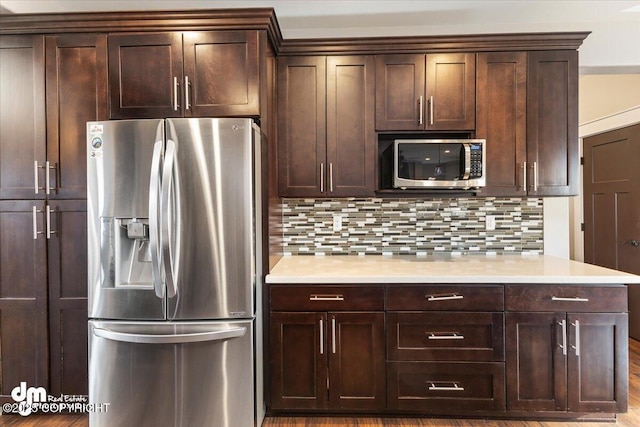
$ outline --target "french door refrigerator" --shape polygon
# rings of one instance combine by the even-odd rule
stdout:
[[[90,427],[198,426],[239,427],[259,425],[265,415],[262,394],[261,348],[260,315],[255,312],[261,297],[261,196],[260,191],[261,141],[259,128],[249,119],[202,119],[126,120],[87,123],[88,183],[89,365],[89,401],[96,409],[90,413]]]

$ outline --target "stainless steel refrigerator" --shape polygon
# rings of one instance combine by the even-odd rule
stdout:
[[[90,427],[186,426],[247,427],[260,424],[264,415],[261,377],[261,316],[255,314],[261,298],[261,196],[260,191],[261,141],[259,128],[249,119],[208,119],[123,120],[87,123],[88,185],[89,361],[89,401],[98,409],[90,413]]]

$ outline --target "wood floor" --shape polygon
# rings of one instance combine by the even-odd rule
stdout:
[[[531,427],[593,427],[597,426],[610,427],[614,426],[627,427],[635,427],[640,426],[640,341],[630,339],[629,344],[629,413],[618,415],[617,423],[558,422],[474,420],[419,418],[321,417],[268,417],[261,427],[428,427]],[[0,416],[0,427],[88,427],[88,419],[87,415],[63,416],[34,416],[24,417],[12,415]]]

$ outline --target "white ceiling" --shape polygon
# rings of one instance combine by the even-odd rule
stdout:
[[[220,1],[198,0],[39,0],[0,0],[3,13],[36,13],[131,10],[176,10],[255,7],[274,7],[285,39],[386,36],[501,33],[527,32],[592,31],[580,49],[581,73],[640,73],[640,1],[558,0],[505,1],[461,0],[434,1],[420,0],[348,0],[336,1],[326,0]]]

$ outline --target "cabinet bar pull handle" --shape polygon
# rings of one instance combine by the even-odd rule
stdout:
[[[321,163],[320,166],[320,192],[324,192],[324,163]]]
[[[51,214],[52,212],[56,213],[56,210],[52,210],[48,204],[46,207],[46,238],[49,239],[51,238],[51,234],[55,234],[58,232],[56,231],[52,231],[51,228]]]
[[[50,195],[50,190],[54,189],[50,186],[50,170],[52,169],[56,169],[56,166],[50,166],[50,162],[46,160],[45,165],[46,174],[45,177],[45,190],[47,195]]]
[[[324,354],[324,327],[323,320],[321,319],[319,320],[320,342],[320,354]]]
[[[332,317],[332,353],[335,354],[336,352],[336,322],[335,317]]]
[[[527,162],[524,162],[523,165],[523,189],[526,193],[527,189]]]
[[[188,110],[190,109],[189,96],[189,87],[190,85],[188,76],[185,76],[185,109]]]
[[[174,93],[174,111],[178,111],[179,106],[178,101],[178,87],[179,85],[177,77],[174,77],[173,79]]]
[[[419,99],[419,125],[423,125],[423,96],[420,96]]]
[[[425,295],[425,298],[427,298],[427,301],[435,301],[452,300],[463,299],[464,297],[463,295],[459,295],[454,293],[455,294],[449,294],[429,295]]]
[[[49,191],[49,162],[47,161],[45,162],[45,166],[39,166],[37,159],[34,162],[34,179],[35,183],[34,186],[35,194],[38,194],[40,189],[45,189],[46,194],[50,194]],[[39,187],[39,178],[38,169],[46,169],[46,176],[45,174],[46,180],[46,187]]]
[[[33,206],[32,209],[33,229],[33,239],[37,241],[38,235],[39,234],[43,234],[45,233],[41,231],[37,231],[37,213],[42,212],[41,210],[37,210],[36,206]]]
[[[451,382],[450,384],[452,385],[442,386],[437,384],[439,383],[427,381],[430,385],[428,389],[428,390],[437,391],[464,391],[464,387],[459,386],[457,382]]]
[[[333,168],[332,163],[329,163],[329,178],[330,188],[330,192],[333,192]]]
[[[460,334],[459,336],[457,332],[450,333],[446,333],[449,335],[436,335],[436,333],[428,332],[426,333],[429,334],[428,339],[431,340],[463,340],[465,336],[461,335]]]
[[[533,163],[534,181],[533,188],[536,193],[538,189],[538,170],[537,163],[535,160]]]
[[[572,324],[575,328],[576,332],[575,339],[575,346],[571,346],[575,351],[575,355],[580,358],[580,324],[579,320],[576,320],[574,324],[573,322]]]
[[[567,351],[567,335],[566,324],[566,320],[563,319],[562,321],[558,322],[562,329],[562,343],[560,346],[562,349],[563,353],[566,357]]]
[[[35,194],[38,194],[39,190],[39,185],[38,166],[38,162],[36,159],[34,162],[34,186]]]
[[[343,301],[345,297],[341,294],[331,295],[315,294],[311,294],[309,300],[312,301]]]
[[[551,299],[553,301],[561,301],[580,302],[587,302],[590,300],[587,298],[577,297],[560,297],[552,296]]]
[[[429,104],[430,114],[430,123],[428,124],[433,125],[434,123],[434,105],[433,96],[430,96]]]

